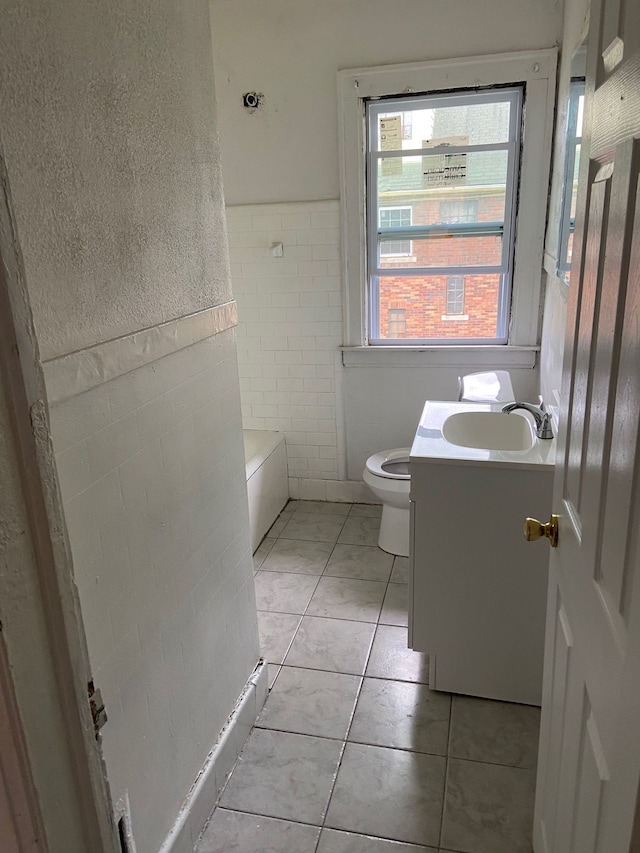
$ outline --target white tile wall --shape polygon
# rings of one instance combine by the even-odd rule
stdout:
[[[336,500],[372,499],[370,493],[359,483],[341,483],[344,465],[340,431],[341,418],[337,398],[341,367],[339,347],[342,343],[342,297],[339,258],[339,203],[335,201],[227,207],[227,215],[234,296],[238,303],[238,354],[244,427],[277,430],[285,433],[291,496]],[[284,258],[274,257],[271,248],[276,243],[283,243]]]
[[[102,732],[104,749],[114,801],[128,789],[139,853],[156,851],[259,658],[234,334],[228,330],[52,407],[52,433],[94,679],[103,692],[110,720]]]
[[[370,502],[376,499],[360,479],[366,458],[375,451],[411,445],[422,408],[426,399],[456,399],[459,374],[504,366],[501,361],[488,364],[480,351],[445,364],[439,359],[428,365],[419,360],[414,364],[359,365],[343,368],[340,347],[343,341],[339,222],[339,200],[227,206],[233,291],[238,304],[238,345],[243,421],[245,428],[280,430],[286,435],[290,497],[297,499]],[[536,398],[537,370],[509,367],[516,392],[524,399]],[[284,258],[274,257],[270,247],[275,243],[283,243]]]

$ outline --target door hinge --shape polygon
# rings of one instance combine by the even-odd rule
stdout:
[[[99,732],[108,720],[106,709],[101,695],[101,691],[94,686],[93,680],[89,680],[87,688],[90,708],[96,739],[100,738]]]

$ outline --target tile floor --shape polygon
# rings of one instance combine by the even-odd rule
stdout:
[[[202,837],[195,853],[439,853],[530,853],[539,709],[429,691],[427,659],[407,649],[407,559],[390,556],[376,547],[380,508],[375,506],[290,501],[253,557],[263,657],[269,662],[271,693]]]

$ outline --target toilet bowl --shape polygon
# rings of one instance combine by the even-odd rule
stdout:
[[[378,544],[381,549],[395,555],[402,556],[409,556],[409,509],[410,477],[409,460],[410,448],[406,447],[375,453],[367,459],[363,476],[365,482],[383,505]]]
[[[363,479],[382,504],[383,508],[378,544],[382,550],[400,556],[409,556],[410,528],[410,469],[409,464],[410,448],[398,448],[373,454],[366,461]],[[458,399],[462,401],[475,402],[510,402],[515,399],[509,371],[496,370],[473,373],[459,377]]]

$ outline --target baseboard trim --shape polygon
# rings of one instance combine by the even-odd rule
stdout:
[[[197,842],[204,829],[218,797],[230,773],[258,715],[262,709],[268,693],[268,667],[264,661],[260,661],[247,683],[234,708],[182,805],[177,818],[161,847],[159,853],[192,853]]]

